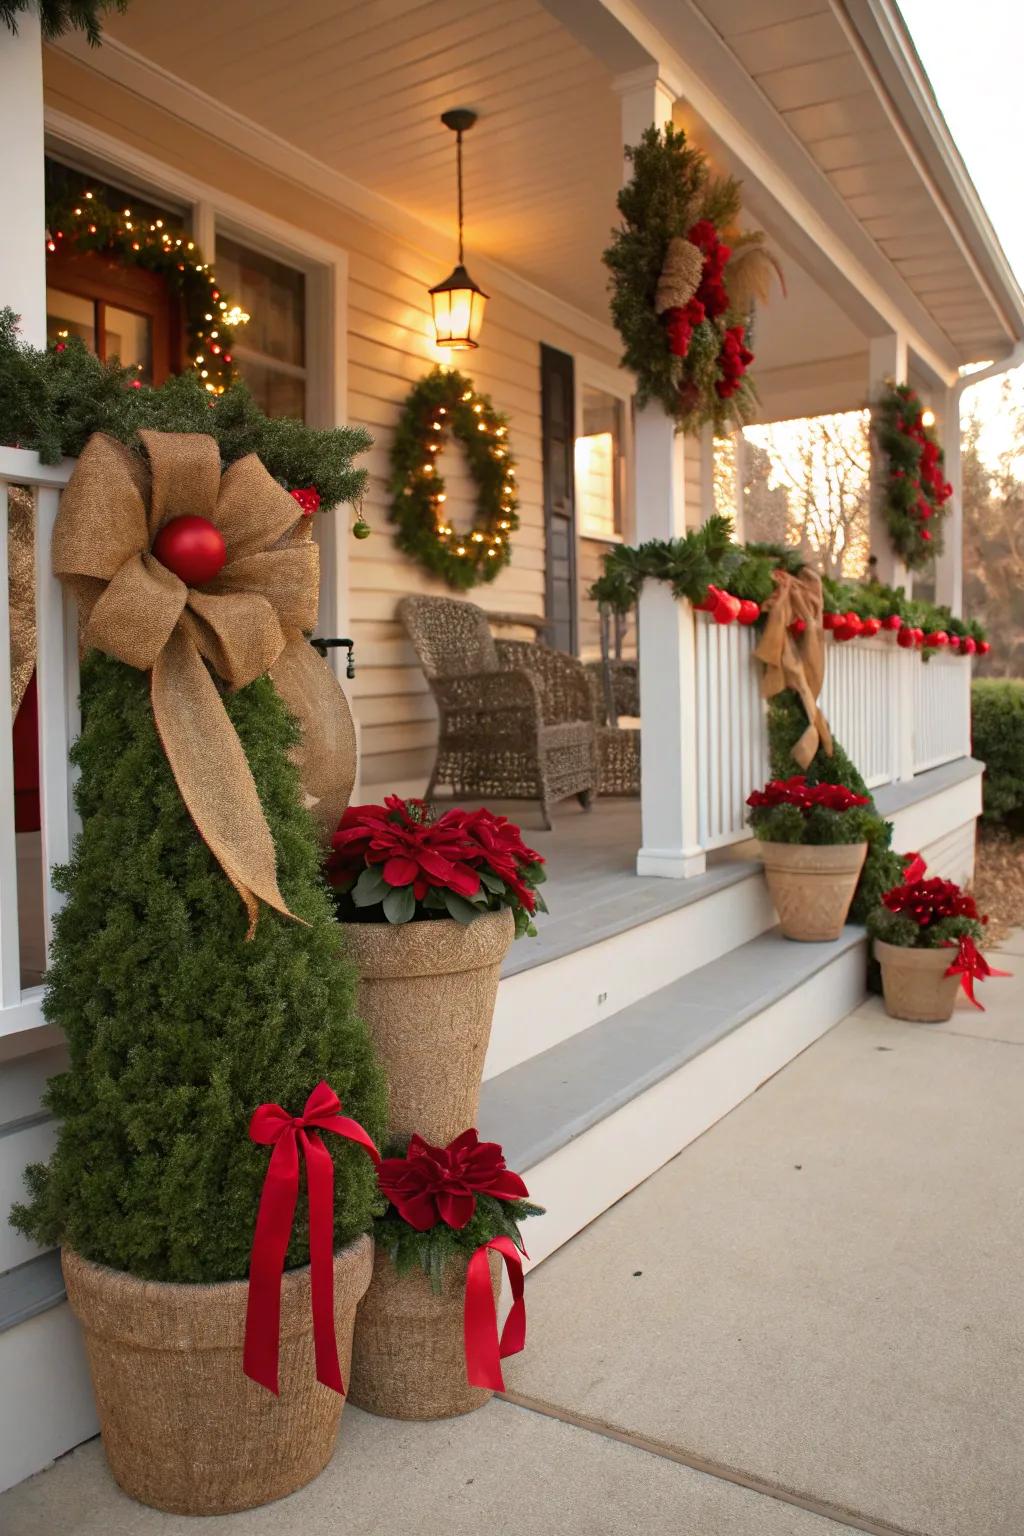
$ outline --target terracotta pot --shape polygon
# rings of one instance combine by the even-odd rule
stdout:
[[[65,1248],[61,1261],[70,1305],[82,1325],[107,1461],[119,1486],[140,1502],[168,1512],[192,1515],[226,1513],[255,1507],[283,1497],[306,1484],[323,1471],[333,1452],[344,1400],[315,1380],[309,1267],[285,1273],[282,1288],[279,1398],[245,1377],[241,1366],[248,1283],[193,1285],[150,1282],[92,1263]],[[348,1381],[356,1307],[372,1276],[373,1239],[363,1236],[334,1256],[335,1321],[343,1379]]]
[[[404,1139],[416,1132],[433,1144],[444,1145],[476,1122],[482,1073],[490,1034],[501,963],[514,937],[514,916],[509,908],[485,914],[465,926],[451,919],[394,925],[386,923],[342,924],[359,977],[358,1010],[369,1029],[388,1080],[388,1125],[391,1136]]]
[[[818,846],[780,843],[758,840],[769,890],[778,913],[783,934],[790,940],[820,942],[838,938],[846,921],[867,851],[867,842]]]
[[[952,1017],[961,983],[958,975],[948,977],[944,974],[956,956],[956,948],[935,949],[895,946],[876,939],[873,950],[881,968],[884,999],[887,1011],[892,1017],[917,1022],[946,1022]]]
[[[484,1405],[494,1394],[489,1390],[470,1387],[466,1381],[463,1311],[467,1258],[460,1255],[447,1261],[440,1295],[433,1292],[428,1278],[419,1267],[400,1277],[389,1255],[379,1248],[374,1260],[373,1280],[357,1312],[349,1398],[356,1406],[387,1418],[425,1420],[466,1414]],[[500,1288],[500,1259],[496,1253],[490,1255],[492,1286],[497,1307]]]

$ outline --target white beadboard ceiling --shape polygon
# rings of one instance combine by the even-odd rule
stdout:
[[[455,233],[454,140],[438,119],[449,106],[473,106],[481,118],[465,141],[467,252],[480,251],[596,317],[607,318],[605,275],[599,258],[613,221],[620,162],[619,107],[609,70],[538,0],[305,0],[175,0],[134,0],[126,15],[108,15],[108,36],[240,114],[439,228]],[[678,15],[703,13],[867,231],[944,331],[964,362],[1002,354],[1007,333],[945,221],[829,0],[686,0]],[[759,324],[760,362],[774,368],[858,351],[866,342],[837,306],[806,274],[793,270],[788,293]],[[599,0],[573,0],[585,9]]]

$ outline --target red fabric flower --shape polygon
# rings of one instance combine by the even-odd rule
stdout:
[[[482,1194],[505,1201],[526,1198],[529,1192],[519,1175],[507,1169],[502,1149],[496,1142],[480,1142],[476,1129],[468,1129],[443,1148],[428,1144],[416,1134],[411,1137],[405,1158],[383,1158],[378,1169],[379,1188],[405,1222],[418,1231],[426,1231],[441,1222],[457,1230],[465,1227],[475,1212],[477,1195]]]
[[[319,494],[314,486],[303,488],[291,489],[290,494],[300,506],[304,516],[310,517],[319,510],[321,502]]]
[[[705,305],[696,298],[692,298],[685,307],[675,307],[666,312],[665,317],[670,350],[673,355],[683,357],[687,355],[692,337],[693,329],[705,320]]]

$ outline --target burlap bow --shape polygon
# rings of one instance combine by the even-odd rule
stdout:
[[[333,673],[302,636],[316,621],[319,563],[309,520],[253,454],[234,463],[221,477],[218,444],[208,436],[141,432],[150,468],[121,444],[99,433],[89,440],[61,500],[52,545],[54,572],[77,596],[83,622],[83,642],[151,675],[151,696],[156,728],[180,791],[198,830],[246,905],[252,937],[261,901],[291,917],[277,884],[275,851],[250,768],[210,670],[234,691],[268,672],[304,733],[298,764],[308,802],[325,834],[332,832],[348,799],[354,774],[355,743],[346,699]],[[189,588],[150,553],[154,538],[165,522],[187,513],[206,517],[222,531],[228,556],[219,576],[201,588]]]
[[[827,756],[832,756],[833,744],[829,726],[817,702],[823,684],[825,663],[822,589],[819,575],[806,567],[795,577],[780,568],[772,574],[776,587],[764,606],[768,618],[754,654],[765,666],[761,694],[768,700],[785,689],[790,689],[799,695],[809,724],[791,751],[794,759],[803,770],[809,766],[820,745]],[[790,625],[797,619],[803,620],[805,627],[799,637],[790,633]]]

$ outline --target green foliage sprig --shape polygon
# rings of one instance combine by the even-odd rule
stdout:
[[[218,441],[224,465],[255,452],[271,474],[289,489],[315,486],[325,511],[342,502],[358,502],[366,490],[367,471],[353,467],[353,457],[371,447],[372,437],[360,427],[314,429],[293,418],[266,418],[243,383],[232,384],[222,396],[209,396],[193,372],[170,378],[160,388],[132,387],[132,371],[98,360],[78,339],[69,339],[63,351],[35,349],[19,341],[13,310],[0,309],[0,443],[36,451],[43,463],[59,463],[63,456],[77,456],[92,432],[103,431],[134,447],[139,429],[210,434]]]
[[[1016,830],[1024,830],[1024,682],[1017,680],[979,679],[972,684],[972,751],[986,766],[983,784],[983,818],[990,823],[1005,823]]]
[[[72,30],[83,30],[90,45],[97,46],[101,40],[100,18],[105,11],[115,10],[122,14],[127,10],[128,0],[0,0],[0,22],[6,24],[12,33],[17,34],[17,21],[19,14],[38,13],[44,40],[51,41]]]
[[[406,553],[458,591],[493,580],[511,559],[511,536],[519,526],[515,463],[508,445],[508,418],[495,410],[489,397],[477,390],[465,375],[437,367],[410,390],[397,426],[391,452],[391,520],[396,526],[395,542]],[[476,488],[476,511],[470,531],[456,531],[445,511],[446,494],[438,463],[452,436],[462,445]]]
[[[862,582],[837,580],[826,576],[822,580],[826,611],[838,613],[853,612],[862,618],[884,618],[895,612],[908,625],[919,627],[926,632],[941,631],[962,637],[970,636],[978,642],[985,640],[988,631],[978,620],[958,617],[946,606],[907,596],[903,587],[894,588],[875,581]]]
[[[233,362],[235,328],[228,316],[236,315],[242,324],[244,312],[218,286],[215,273],[186,229],[172,220],[142,215],[121,203],[112,207],[89,179],[58,165],[47,165],[46,212],[49,251],[70,249],[113,256],[120,264],[157,273],[180,303],[190,365],[208,394],[219,395],[238,377]]]
[[[387,1212],[375,1221],[373,1230],[376,1243],[390,1255],[399,1274],[406,1274],[419,1267],[426,1274],[435,1293],[440,1293],[447,1264],[455,1256],[469,1257],[477,1248],[498,1236],[508,1236],[520,1250],[525,1252],[518,1224],[529,1217],[543,1214],[543,1208],[525,1200],[505,1201],[477,1193],[475,1212],[465,1227],[455,1229],[440,1221],[422,1233],[412,1229],[390,1205]]]
[[[67,901],[57,918],[43,1012],[67,1037],[71,1064],[46,1089],[45,1102],[59,1122],[57,1147],[48,1164],[28,1169],[29,1200],[11,1213],[15,1227],[43,1244],[66,1243],[85,1257],[149,1280],[210,1283],[244,1278],[268,1155],[247,1137],[247,1121],[260,1102],[272,1101],[297,1114],[319,1080],[328,1080],[348,1113],[379,1140],[385,1123],[385,1090],[366,1029],[355,1015],[355,972],[342,953],[329,896],[318,875],[319,854],[312,820],[301,802],[298,775],[288,756],[299,734],[268,677],[225,697],[225,707],[247,756],[274,841],[281,890],[300,924],[265,909],[249,943],[245,915],[188,814],[156,734],[146,674],[92,652],[82,670],[82,733],[72,752],[82,826],[69,865],[54,872]],[[337,1246],[368,1230],[378,1199],[374,1168],[362,1149],[331,1136],[335,1173],[334,1233]],[[288,1248],[288,1267],[308,1262],[308,1219],[301,1214]]]
[[[880,903],[868,913],[866,921],[867,930],[871,937],[898,947],[931,948],[955,947],[960,937],[968,937],[979,945],[985,933],[981,922],[965,916],[953,916],[941,919],[930,926],[922,927],[905,914],[892,912]]]
[[[652,540],[638,547],[614,546],[604,555],[604,572],[590,588],[590,596],[623,614],[634,608],[645,579],[668,581],[675,595],[696,604],[704,599],[709,585],[718,586],[739,598],[764,603],[774,588],[772,572],[781,567],[795,574],[805,563],[797,551],[766,544],[739,545],[733,538],[733,523],[727,516],[715,514],[702,525],[673,540]]]
[[[740,185],[732,178],[712,178],[704,153],[689,144],[684,132],[668,124],[663,133],[653,126],[627,152],[634,174],[617,196],[622,221],[603,257],[611,275],[611,314],[624,344],[623,363],[638,376],[637,405],[657,399],[681,430],[696,431],[709,422],[722,433],[752,417],[757,396],[748,374],[724,398],[718,387],[730,388],[722,361],[727,330],[749,325],[752,304],[744,287],[743,303],[734,300],[728,262],[723,277],[729,306],[722,313],[694,323],[685,357],[672,353],[668,329],[656,306],[657,293],[671,240],[687,237],[698,221],[707,220],[728,239],[733,263],[741,246],[752,252],[764,238],[758,231],[740,236],[730,230],[740,215]]]
[[[887,460],[884,496],[884,513],[892,546],[911,571],[923,568],[942,548],[942,528],[944,509],[952,492],[943,472],[944,457],[934,427],[924,425],[922,403],[914,390],[907,384],[890,385],[875,406],[874,426],[878,442]]]

